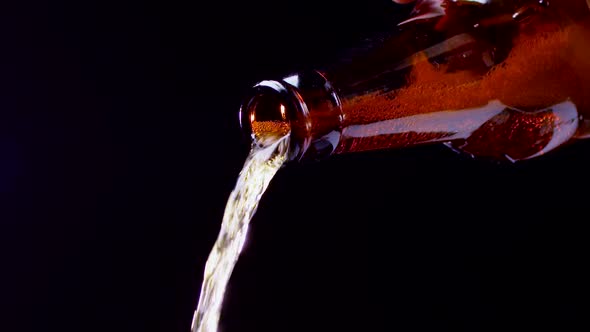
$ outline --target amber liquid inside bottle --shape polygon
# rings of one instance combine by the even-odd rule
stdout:
[[[255,129],[265,127],[259,123],[276,123],[283,133],[287,122],[295,145],[294,158],[319,158],[332,153],[345,153],[379,149],[401,148],[428,143],[444,143],[456,150],[478,157],[514,161],[533,158],[588,135],[587,119],[590,115],[590,10],[585,0],[543,1],[491,0],[483,3],[471,1],[443,1],[444,14],[426,18],[414,17],[402,22],[377,46],[347,61],[314,74],[296,74],[279,81],[280,88],[272,85],[278,81],[269,81],[262,87],[283,91],[275,94],[259,90],[242,109],[242,120],[255,139],[268,133]]]

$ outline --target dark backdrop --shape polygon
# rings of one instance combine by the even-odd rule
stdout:
[[[21,2],[18,8],[4,8],[0,25],[2,39],[0,107],[0,235],[3,315],[1,331],[137,331],[188,332],[199,291],[205,261],[217,234],[227,199],[250,147],[240,134],[237,111],[245,90],[260,79],[275,78],[291,70],[327,63],[355,42],[388,26],[398,10],[387,1],[213,1],[171,1],[154,2],[136,1]],[[587,238],[590,144],[582,141],[533,161],[512,165],[500,165],[461,157],[441,146],[341,156],[310,164],[291,164],[279,171],[263,198],[252,222],[248,243],[231,280],[222,318],[222,331],[521,331],[547,327],[560,331],[580,331],[589,318],[581,303],[587,302]]]

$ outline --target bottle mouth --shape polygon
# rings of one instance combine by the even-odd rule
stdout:
[[[241,129],[253,143],[260,146],[264,146],[273,142],[280,138],[288,135],[290,150],[288,156],[288,160],[315,159],[319,159],[331,154],[335,150],[340,138],[342,127],[342,112],[339,97],[324,76],[317,72],[293,75],[281,80],[268,80],[262,81],[253,86],[251,92],[240,108],[239,116]]]
[[[311,127],[309,121],[307,108],[300,95],[287,84],[277,81],[268,80],[257,83],[253,88],[249,96],[240,108],[240,125],[243,131],[253,143],[259,146],[265,146],[285,136],[290,136],[290,150],[288,159],[295,159],[310,143],[305,141],[309,135]]]

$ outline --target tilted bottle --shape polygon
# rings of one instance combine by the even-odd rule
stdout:
[[[380,149],[402,148],[429,143],[442,143],[475,157],[514,161],[533,158],[590,135],[590,1],[582,0],[416,0],[411,15],[397,25],[378,46],[327,69],[296,73],[277,80],[265,80],[256,84],[240,109],[240,125],[256,144],[267,138],[289,133],[291,140],[290,160],[319,159],[334,154]]]

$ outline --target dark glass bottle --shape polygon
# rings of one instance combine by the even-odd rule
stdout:
[[[379,45],[329,68],[292,74],[278,80],[268,80],[257,83],[240,109],[241,126],[257,144],[268,138],[291,133],[291,160],[318,159],[334,154],[380,149],[401,148],[430,143],[442,143],[475,157],[514,161],[533,158],[590,135],[590,8],[587,0],[457,0],[425,1],[415,0],[411,16],[397,25]]]

